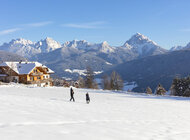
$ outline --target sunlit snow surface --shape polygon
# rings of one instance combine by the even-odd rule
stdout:
[[[189,98],[172,97],[148,96],[143,94],[139,95],[133,93],[125,94],[121,92],[113,92],[98,90],[74,89],[76,102],[69,102],[69,88],[49,88],[27,87],[16,85],[8,86],[0,86],[0,139],[3,140],[181,140],[190,140],[190,102]],[[91,100],[90,104],[85,104],[85,94],[88,90]]]

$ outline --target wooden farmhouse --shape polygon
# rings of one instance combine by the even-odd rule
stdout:
[[[19,61],[21,62],[4,62],[0,64],[0,81],[5,82],[13,82],[27,84],[34,84],[38,86],[51,86],[52,84],[52,79],[50,78],[50,74],[54,73],[52,70],[38,62],[23,62]]]

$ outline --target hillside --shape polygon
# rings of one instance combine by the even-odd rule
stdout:
[[[128,81],[130,82],[134,81],[137,83],[138,87],[135,88],[134,91],[143,92],[145,91],[148,86],[149,86],[154,90],[159,83],[161,83],[168,91],[170,87],[173,79],[175,76],[184,77],[190,75],[190,61],[189,63],[190,57],[190,50],[182,50],[180,51],[175,51],[168,53],[160,55],[156,55],[142,58],[143,59],[138,59],[127,62],[119,65],[113,68],[112,68],[104,73],[102,74],[108,74],[112,72],[114,70],[118,72],[122,77],[123,79]]]
[[[190,139],[190,135],[187,130],[190,128],[189,120],[190,121],[189,115],[190,103],[188,98],[170,97],[151,96],[131,94],[119,94],[115,92],[96,90],[74,89],[76,102],[69,102],[69,88],[45,88],[25,87],[20,85],[12,86],[0,86],[0,132],[1,130],[0,136],[2,140],[17,140],[15,139],[24,140],[72,140],[106,140],[104,139],[113,140],[125,140],[127,139],[138,140],[152,139],[156,140],[181,139],[186,140]],[[91,98],[91,104],[85,104],[85,94],[88,90]]]
[[[22,61],[27,60],[25,58],[16,54],[4,51],[0,51],[0,63],[4,61],[17,61],[24,60]]]

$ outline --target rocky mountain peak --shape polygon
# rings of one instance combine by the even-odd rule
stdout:
[[[114,52],[114,49],[109,45],[107,41],[102,41],[104,42],[100,43],[100,46],[99,51],[105,53],[109,53]]]
[[[59,48],[61,47],[61,44],[58,42],[49,37],[47,37],[43,40],[38,41],[35,45],[35,48],[39,50],[43,53],[49,52]]]
[[[19,39],[13,39],[8,43],[11,44],[16,44],[29,45],[33,44],[33,42],[32,41],[21,38],[17,38]]]
[[[166,50],[157,45],[156,43],[151,40],[146,36],[140,33],[136,33],[136,34],[132,36],[129,40],[124,43],[123,47],[127,48],[140,55],[144,55],[147,54],[145,55],[149,54],[149,55],[153,54],[157,54],[165,52]]]
[[[83,50],[87,49],[87,47],[91,44],[89,43],[85,40],[72,40],[74,41],[69,41],[65,42],[62,46],[64,47],[68,47],[80,49],[85,49]]]
[[[151,40],[146,36],[140,33],[137,33],[131,37],[126,43],[128,43],[130,45],[143,44],[148,43],[152,44],[157,45],[156,43]]]
[[[104,46],[109,46],[108,42],[107,41],[103,41],[102,44]]]

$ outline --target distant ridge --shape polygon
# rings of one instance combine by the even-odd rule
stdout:
[[[102,75],[106,74],[110,74],[113,71],[117,71],[125,81],[132,82],[136,82],[138,86],[133,90],[136,91],[141,92],[145,92],[147,87],[150,86],[153,91],[160,82],[167,90],[169,90],[173,79],[177,76],[180,77],[185,77],[190,75],[190,50],[179,50],[181,51],[177,51],[169,52],[164,54],[149,56],[139,59],[137,59],[117,65],[117,66],[113,67],[107,71],[105,71]]]
[[[23,57],[13,53],[2,51],[0,51],[0,63],[1,63],[5,61],[20,61],[20,60],[24,61],[27,59]]]

